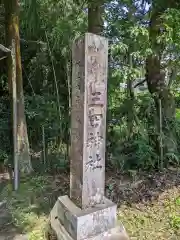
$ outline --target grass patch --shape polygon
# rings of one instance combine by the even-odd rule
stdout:
[[[27,233],[29,240],[33,240],[37,239],[41,240],[45,239],[44,236],[45,232],[44,230],[46,226],[48,220],[48,216],[47,212],[49,211],[51,205],[51,201],[46,196],[46,194],[50,185],[48,178],[40,176],[41,177],[34,177],[30,179],[24,179],[20,186],[19,190],[16,192],[12,191],[12,186],[9,184],[5,187],[1,194],[1,199],[7,200],[7,205],[8,209],[12,216],[12,221],[15,226],[23,233]]]
[[[70,177],[66,174],[62,175],[56,177],[48,176],[34,176],[30,178],[23,179],[17,192],[12,191],[11,185],[9,184],[5,187],[1,193],[0,198],[7,201],[9,210],[12,215],[12,220],[16,227],[28,235],[29,240],[45,240],[45,230],[47,225],[49,213],[53,206],[59,195],[67,194],[69,187],[68,183]],[[124,203],[120,202],[119,214],[119,219],[123,222],[131,240],[180,240],[180,191],[179,184],[175,186],[171,186],[159,193],[158,198],[144,202],[139,196],[129,204],[126,200],[130,199],[131,195],[126,196]],[[123,198],[122,189],[119,183],[114,184],[114,180],[107,176],[107,182],[110,187],[108,190],[112,195],[108,196],[115,202],[119,203],[119,200]],[[137,189],[136,183],[134,189],[130,189],[130,183],[128,183],[126,190],[128,194],[135,191],[139,194],[141,189],[148,189],[148,186]],[[116,189],[117,190],[115,199],[113,195]],[[115,188],[120,186],[120,190]],[[175,179],[178,177],[176,174]]]
[[[179,200],[180,192],[178,188],[173,188],[161,194],[157,200],[147,204],[134,204],[132,207],[122,206],[121,211],[119,217],[123,222],[129,234],[133,240],[167,240],[165,239],[172,240],[180,240],[180,209]]]

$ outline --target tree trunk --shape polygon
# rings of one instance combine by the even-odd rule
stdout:
[[[13,74],[12,81],[12,92],[13,104],[12,102],[13,108],[13,145],[14,149],[13,149],[14,167],[14,190],[18,190],[19,184],[19,167],[17,151],[17,96],[16,77],[16,46],[15,39],[13,39],[11,52],[12,64],[12,70]],[[11,168],[11,173],[13,173],[12,170]],[[11,175],[11,179],[13,179],[12,177]]]
[[[133,84],[133,80],[131,76],[129,74],[127,81],[127,97],[129,108],[128,106],[127,119],[128,132],[128,136],[127,136],[130,140],[131,136],[132,138],[134,125],[135,113],[134,108],[135,98]],[[129,69],[131,70],[133,68],[133,64],[131,52],[130,52],[126,55],[128,55],[128,61]]]
[[[88,32],[96,34],[102,34],[104,25],[102,15],[104,11],[104,5],[103,7],[104,0],[89,0],[88,5]]]
[[[176,152],[176,142],[175,137],[173,133],[173,124],[175,117],[175,104],[173,96],[165,80],[165,72],[161,68],[161,54],[164,48],[163,44],[158,44],[156,38],[160,36],[161,20],[161,16],[164,10],[162,11],[158,9],[154,10],[152,14],[149,27],[149,36],[151,45],[153,52],[153,54],[149,56],[146,61],[146,79],[149,91],[151,94],[154,100],[156,108],[158,119],[159,119],[160,106],[159,105],[159,99],[161,99],[162,124],[162,131],[165,136],[163,140],[164,150],[165,154],[169,153]],[[159,140],[157,137],[157,150],[158,154],[161,147],[159,145]],[[157,122],[157,127],[159,130],[159,122]]]
[[[17,97],[17,152],[18,156],[19,168],[20,172],[28,174],[32,171],[31,161],[30,157],[29,144],[27,130],[26,120],[25,113],[24,101],[23,86],[22,74],[21,57],[20,48],[19,25],[19,20],[18,15],[19,7],[18,0],[9,0],[4,2],[5,8],[6,35],[6,44],[8,48],[12,49],[12,43],[13,39],[15,40],[15,44],[16,60],[16,75]],[[12,60],[10,56],[9,56],[7,61],[8,67],[8,79],[10,96],[12,96]]]

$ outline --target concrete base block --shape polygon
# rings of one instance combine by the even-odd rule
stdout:
[[[116,205],[108,199],[104,198],[104,203],[96,206],[96,207],[82,210],[78,207],[70,200],[68,196],[63,196],[58,198],[58,199],[50,214],[50,221],[52,230],[54,231],[56,235],[58,240],[103,240],[127,240],[128,238],[125,229],[121,226],[116,226]]]

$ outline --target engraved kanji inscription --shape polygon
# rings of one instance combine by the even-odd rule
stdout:
[[[99,105],[103,105],[104,104],[105,94],[105,84],[101,83],[102,84],[97,84],[96,82],[92,82],[91,84],[90,82],[90,86],[89,93],[90,91],[89,98],[89,104]]]
[[[106,95],[107,89],[108,41],[103,37],[88,33],[86,33],[84,38],[78,38],[73,46],[72,59],[73,66],[72,71],[72,94],[71,129],[71,172],[72,172],[70,180],[71,184],[70,195],[71,199],[81,208],[87,208],[95,206],[97,204],[101,204],[104,194],[105,162],[105,142],[106,120]]]
[[[89,156],[88,159],[87,163],[86,164],[86,171],[89,171],[87,170],[93,171],[97,169],[102,169],[102,167],[101,160],[102,160],[101,156],[99,152],[97,152],[94,154]]]
[[[102,143],[103,138],[99,132],[88,132],[88,134],[87,147],[90,148],[96,147],[98,150],[99,148]]]
[[[100,125],[102,120],[103,114],[102,108],[100,107],[98,108],[95,106],[91,107],[89,109],[89,115],[88,113],[89,119],[89,126],[93,127],[94,128],[98,128]]]

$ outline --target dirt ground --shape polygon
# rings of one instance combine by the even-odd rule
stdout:
[[[131,238],[129,239],[140,240],[166,240],[176,240],[180,239],[180,207],[179,203],[180,199],[180,171],[177,169],[169,169],[162,172],[143,173],[131,172],[127,174],[118,173],[114,174],[109,170],[106,174],[106,196],[116,203],[118,204],[119,214],[118,218],[123,222]],[[14,195],[11,195],[11,189],[6,196],[6,199],[11,207],[11,212],[15,212],[16,219],[20,222],[15,221],[13,217],[9,219],[9,221],[0,231],[0,240],[24,240],[28,239],[33,240],[38,239],[36,234],[34,232],[42,231],[37,228],[37,223],[44,222],[44,218],[48,218],[48,215],[58,196],[68,194],[69,190],[69,173],[58,173],[53,176],[49,175],[41,176],[34,176],[29,179],[24,179],[21,184],[21,191]],[[4,198],[4,193],[9,185],[9,178],[8,174],[0,174],[0,194],[2,191],[2,198]],[[33,205],[37,206],[29,210],[28,214],[34,214],[31,221],[22,219],[22,216],[26,215],[26,209]],[[17,207],[25,214],[21,216],[16,213]],[[44,239],[41,234],[39,240]],[[37,230],[32,230],[35,226]]]

